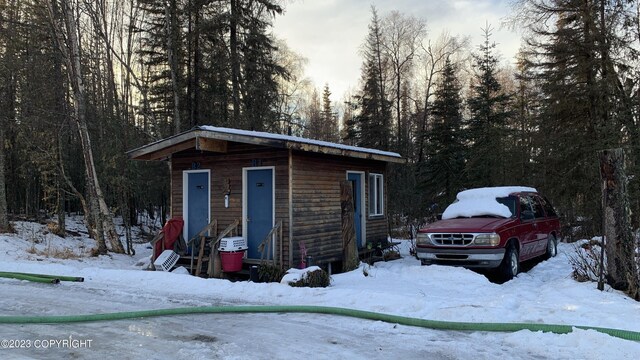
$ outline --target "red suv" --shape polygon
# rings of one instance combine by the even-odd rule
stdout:
[[[440,220],[419,230],[416,242],[417,256],[423,265],[437,264],[456,265],[472,268],[496,268],[504,280],[509,280],[518,274],[521,262],[539,256],[552,257],[557,254],[557,240],[560,235],[560,225],[558,216],[548,200],[529,187],[495,187],[466,190],[459,193],[455,202],[447,207]]]

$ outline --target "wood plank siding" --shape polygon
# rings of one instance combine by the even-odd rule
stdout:
[[[289,229],[288,182],[288,150],[271,148],[262,146],[234,143],[229,142],[226,153],[214,153],[191,150],[173,154],[171,162],[171,204],[172,216],[183,216],[183,171],[192,169],[192,163],[198,163],[200,169],[211,169],[211,219],[218,219],[218,228],[224,228],[237,219],[241,221],[239,229],[242,234],[243,168],[261,166],[273,166],[275,170],[275,222],[282,221],[283,225],[283,259],[288,260]],[[224,199],[227,189],[230,189],[229,208],[224,208]],[[276,259],[280,258],[280,245],[276,244]]]
[[[275,222],[282,221],[283,227],[282,260],[284,268],[297,266],[301,260],[300,243],[304,242],[308,255],[312,256],[316,265],[342,260],[340,192],[340,182],[346,179],[348,171],[363,172],[365,206],[363,210],[366,223],[366,241],[377,241],[385,239],[388,233],[388,225],[385,208],[383,216],[368,216],[369,173],[385,173],[386,163],[381,161],[312,153],[252,144],[228,142],[225,152],[210,152],[191,149],[171,154],[171,216],[183,216],[183,171],[195,168],[211,170],[211,219],[218,219],[218,228],[224,228],[238,218],[242,224],[243,178],[243,168],[256,167],[275,167]],[[230,192],[229,207],[224,208],[224,198],[228,188]],[[280,244],[275,244],[276,259],[280,259]]]
[[[369,217],[368,212],[368,173],[379,173],[384,174],[386,163],[378,161],[365,161],[357,159],[309,153],[293,152],[292,162],[293,224],[293,264],[300,262],[300,242],[304,242],[307,254],[312,256],[317,262],[322,263],[342,260],[341,210],[340,205],[340,182],[345,180],[347,176],[347,171],[364,172],[365,191],[363,195],[365,200],[366,241],[378,241],[386,238],[388,231],[388,224],[385,210],[385,216]]]

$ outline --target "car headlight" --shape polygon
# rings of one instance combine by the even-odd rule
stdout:
[[[479,234],[475,237],[474,242],[475,245],[493,246],[497,246],[500,242],[500,237],[499,235],[495,233],[490,233],[492,234]]]
[[[431,241],[428,233],[418,233],[416,237],[416,244],[419,245],[427,245],[431,243]]]

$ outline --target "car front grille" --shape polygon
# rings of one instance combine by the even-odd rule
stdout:
[[[471,244],[474,238],[474,234],[454,233],[435,233],[431,234],[431,238],[434,243],[438,245],[446,245],[463,246]]]

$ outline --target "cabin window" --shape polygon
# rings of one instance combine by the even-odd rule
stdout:
[[[374,216],[383,215],[384,205],[384,183],[382,174],[373,174],[373,173],[369,175],[369,215]]]

